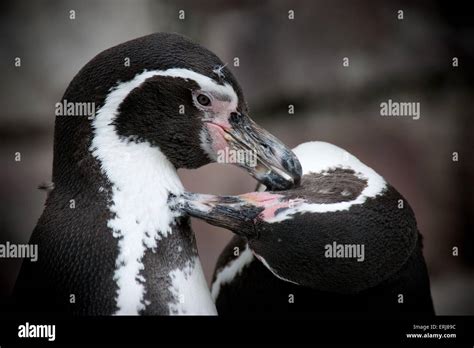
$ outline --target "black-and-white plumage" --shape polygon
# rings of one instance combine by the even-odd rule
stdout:
[[[220,315],[242,315],[249,312],[262,314],[275,313],[298,313],[361,312],[404,313],[408,312],[433,313],[428,274],[422,254],[421,239],[413,212],[404,198],[376,172],[342,149],[328,143],[311,142],[299,145],[294,150],[304,168],[301,186],[289,190],[251,193],[237,196],[217,196],[186,193],[179,202],[180,206],[191,215],[231,230],[236,234],[219,258],[211,290]],[[363,252],[355,255],[356,250]]]
[[[63,97],[63,103],[94,103],[96,113],[90,117],[57,116],[55,127],[53,174],[54,189],[49,193],[44,210],[29,242],[39,246],[39,258],[36,263],[24,262],[16,284],[15,295],[25,310],[65,311],[77,314],[107,315],[112,314],[215,314],[215,309],[199,262],[194,235],[189,225],[189,219],[168,207],[168,196],[182,194],[183,187],[176,173],[177,168],[196,168],[216,160],[217,152],[226,147],[250,148],[257,151],[259,159],[256,167],[237,163],[260,181],[275,187],[288,187],[300,179],[301,169],[294,154],[275,138],[256,125],[247,115],[247,108],[241,89],[232,74],[212,52],[179,35],[173,34],[153,34],[115,46],[101,53],[86,64],[71,82]],[[273,146],[275,151],[269,154],[267,146]],[[123,64],[127,58],[131,64]]]

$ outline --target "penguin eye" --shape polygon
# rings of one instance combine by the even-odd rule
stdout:
[[[207,96],[203,94],[199,94],[197,97],[197,102],[203,106],[209,106],[211,102],[210,98]]]

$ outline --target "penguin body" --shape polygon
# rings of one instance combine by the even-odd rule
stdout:
[[[185,193],[181,202],[182,209],[191,215],[230,229],[236,234],[219,258],[212,286],[212,294],[220,314],[269,313],[309,313],[348,312],[411,313],[415,312],[434,314],[426,266],[422,254],[422,243],[413,212],[404,198],[378,174],[342,149],[330,144],[319,142],[302,143],[294,150],[304,168],[300,186],[289,190],[251,193],[237,196],[216,196]]]
[[[315,318],[320,315],[323,319],[329,315],[359,317],[364,314],[386,316],[393,316],[409,314],[430,315],[434,314],[428,275],[424,259],[421,250],[421,238],[410,257],[400,270],[386,280],[371,288],[352,294],[318,290],[310,287],[298,285],[278,278],[253,255],[244,255],[245,261],[239,261],[235,254],[236,250],[246,250],[247,244],[245,239],[235,235],[221,254],[217,263],[213,279],[212,292],[219,316],[243,317],[249,314],[261,316],[282,316],[295,315],[299,317]],[[232,274],[222,283],[221,275],[224,270],[231,268],[234,263],[245,265],[237,270],[234,266]],[[403,295],[403,303],[400,303],[399,295]]]
[[[27,311],[63,312],[81,315],[140,314],[151,315],[186,314],[217,314],[204,277],[189,219],[167,206],[169,197],[184,192],[176,168],[196,168],[216,160],[218,150],[235,146],[232,142],[248,136],[255,140],[249,143],[272,168],[262,173],[242,164],[238,164],[259,180],[282,188],[299,179],[301,169],[293,153],[280,142],[255,124],[247,115],[247,107],[240,87],[232,74],[212,52],[177,34],[156,33],[121,44],[101,53],[86,64],[71,82],[62,99],[70,103],[93,103],[96,113],[87,117],[57,116],[55,124],[53,175],[54,187],[48,195],[43,212],[29,242],[38,245],[39,257],[36,263],[24,262],[13,293],[21,309]],[[268,141],[279,149],[278,154],[264,154]],[[130,59],[130,66],[124,65],[124,59]],[[280,175],[275,168],[286,174]]]

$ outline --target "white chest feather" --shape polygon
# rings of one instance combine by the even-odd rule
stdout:
[[[193,260],[187,262],[186,266],[182,269],[177,269],[171,272],[170,275],[172,283],[169,289],[177,301],[174,303],[169,304],[170,314],[187,315],[202,315],[217,314],[214,303],[211,297],[209,291],[199,259],[197,257]]]

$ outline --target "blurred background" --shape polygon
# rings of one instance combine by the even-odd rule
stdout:
[[[54,104],[59,101],[73,76],[97,53],[116,44],[157,31],[177,32],[188,36],[213,51],[230,66],[245,92],[253,119],[291,147],[310,140],[328,141],[346,149],[382,175],[406,197],[415,212],[424,241],[424,252],[429,269],[435,306],[438,314],[474,314],[473,159],[473,75],[474,35],[472,15],[460,2],[438,1],[261,1],[162,1],[140,0],[38,1],[1,1],[1,38],[0,149],[2,164],[0,175],[0,242],[27,243],[42,209],[46,194],[36,189],[38,184],[51,179],[54,120]],[[236,194],[252,191],[256,184],[246,173],[232,166],[208,165],[196,171],[179,170],[186,189],[218,194]],[[218,256],[231,236],[230,232],[193,220],[202,262],[209,282]],[[389,100],[421,103],[421,116],[418,121],[408,117],[380,117],[380,103]],[[0,259],[0,295],[9,295],[21,263],[17,260]],[[22,162],[14,162],[15,152],[21,152]],[[15,57],[21,57],[21,68],[14,67]],[[458,152],[460,161],[452,162],[453,152]],[[451,255],[454,246],[459,247],[459,256]],[[349,58],[349,67],[343,67],[343,57]],[[453,67],[453,57],[458,57],[459,67]],[[294,114],[287,113],[289,104],[294,105]],[[294,21],[287,18],[290,10],[294,10]],[[239,57],[239,67],[233,66],[234,57]],[[70,10],[75,10],[75,20],[70,19]],[[179,10],[184,10],[185,18],[179,19]]]

